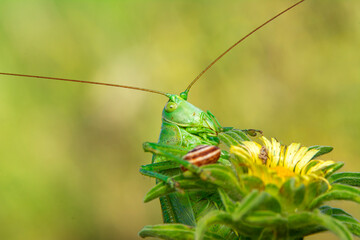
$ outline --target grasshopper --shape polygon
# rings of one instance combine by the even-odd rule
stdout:
[[[169,123],[164,121],[162,130],[158,144],[171,145],[179,146],[185,151],[186,151],[199,144],[206,144],[217,145],[221,142],[226,141],[227,137],[236,134],[245,138],[247,137],[242,133],[247,133],[251,134],[251,131],[247,132],[246,131],[235,133],[233,129],[222,127],[211,113],[202,111],[197,108],[197,113],[200,113],[195,117],[199,117],[195,122],[200,125],[193,127],[179,127],[178,125]],[[176,188],[176,183],[172,181],[171,177],[179,172],[177,168],[180,163],[196,174],[201,174],[198,169],[188,165],[179,158],[178,162],[172,166],[176,166],[175,170],[171,169],[168,171],[171,173],[162,174],[163,168],[171,168],[171,162],[166,166],[162,166],[158,163],[162,163],[165,157],[155,154],[153,161],[154,165],[147,165],[140,170],[144,174],[155,177],[161,181],[167,181]],[[171,215],[165,211],[174,212],[176,213],[167,219],[165,217],[165,222],[192,222],[193,225],[193,220],[187,219],[180,214],[176,212],[177,210],[173,203],[163,208],[164,215]],[[179,95],[168,95],[169,101],[164,109],[166,113],[166,108],[171,111],[172,107],[170,103],[174,102],[178,105],[184,105],[188,103],[184,93]],[[179,143],[176,133],[189,133],[192,142]],[[145,150],[154,152],[161,150],[159,145],[145,144]],[[187,119],[196,119],[189,115]],[[219,139],[219,135],[223,137],[223,140]],[[164,154],[169,151],[163,150]],[[174,132],[173,137],[169,136]],[[192,105],[188,108],[196,107]],[[24,74],[23,77],[27,77]],[[178,111],[181,108],[177,108]]]

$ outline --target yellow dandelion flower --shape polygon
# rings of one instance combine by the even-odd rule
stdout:
[[[336,163],[334,161],[314,160],[315,157],[319,150],[302,146],[298,143],[293,143],[287,146],[280,144],[276,139],[272,138],[271,141],[264,137],[259,138],[262,141],[263,145],[253,141],[245,141],[241,146],[231,146],[230,151],[244,161],[248,166],[248,174],[261,178],[266,183],[282,184],[286,180],[291,177],[297,177],[306,182],[312,179],[319,179],[324,180],[328,184],[327,180],[324,177],[329,166],[331,166]]]

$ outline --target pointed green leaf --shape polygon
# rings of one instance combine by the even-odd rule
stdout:
[[[240,178],[240,184],[241,188],[243,188],[246,192],[250,192],[254,189],[258,189],[258,190],[266,188],[263,182],[260,178],[253,176],[245,175],[241,175]]]
[[[360,237],[360,225],[358,221],[357,220],[350,216],[340,215],[332,215],[332,217],[340,221],[344,224],[346,225],[350,232],[359,237]]]
[[[265,191],[271,195],[273,196],[277,196],[279,191],[279,187],[275,184],[268,184],[265,186],[265,190],[263,191]]]
[[[309,150],[314,149],[318,150],[318,151],[314,156],[312,159],[316,158],[317,157],[328,153],[332,151],[333,149],[333,147],[329,146],[322,146],[317,145],[309,147]]]
[[[153,200],[157,198],[165,195],[177,191],[173,188],[172,188],[167,184],[163,182],[160,182],[152,188],[150,190],[145,196],[144,198],[144,202],[146,203]]]
[[[340,239],[347,240],[351,240],[352,236],[349,230],[344,224],[332,217],[318,212],[302,212],[304,213],[293,214],[287,218],[290,220],[288,225],[291,229],[292,236],[299,236],[298,233],[305,233],[309,234],[313,232],[321,231],[323,227],[337,235]]]
[[[248,176],[246,173],[248,172],[248,162],[245,162],[243,158],[237,155],[232,154],[231,156],[230,154],[230,161],[232,165],[232,167],[235,171],[236,175],[240,177],[244,175],[245,173]]]
[[[248,137],[250,136],[249,133],[248,135],[249,131],[245,132],[244,130],[236,129],[231,130],[236,134],[242,139],[244,139],[241,141],[250,141],[252,140]],[[256,129],[253,133],[256,135],[252,137],[254,137],[259,133],[261,132],[257,132],[257,131]]]
[[[230,153],[228,151],[222,150],[221,151],[221,158],[228,160],[229,160],[230,156]]]
[[[232,145],[239,145],[239,144],[234,138],[227,134],[227,132],[225,133],[219,133],[219,135],[218,135],[221,142],[225,144],[226,146],[230,147]]]
[[[257,208],[266,206],[274,211],[278,210],[280,207],[279,203],[269,194],[266,192],[260,192],[254,189],[251,193],[246,196],[236,208],[233,213],[232,216],[234,220],[234,221],[238,221],[244,217],[246,215]]]
[[[229,132],[232,132],[236,134],[243,140],[240,141],[251,141],[251,140],[244,131],[243,131],[239,129],[233,129]]]
[[[225,132],[229,131],[235,128],[233,127],[222,127],[222,131]]]
[[[187,226],[182,224],[159,224],[161,225],[146,226],[139,232],[139,236],[143,238],[148,237],[154,237],[162,239],[171,240],[193,240],[195,235],[195,229],[192,227]],[[218,235],[211,233],[207,232],[205,233],[204,234],[204,240],[212,240],[223,239]]]
[[[339,183],[353,186],[360,187],[360,172],[344,172],[340,173],[336,173],[332,175],[328,178],[328,181],[331,183]]]
[[[351,216],[350,214],[346,212],[342,209],[338,208],[334,208],[329,206],[324,205],[326,206],[323,206],[319,207],[319,210],[323,213],[329,215],[344,215]]]
[[[259,240],[264,240],[273,239],[274,237],[274,229],[270,228],[264,228],[261,232],[258,238],[256,239]]]
[[[296,186],[296,180],[295,178],[290,178],[283,184],[279,190],[279,193],[282,197],[284,201],[285,202],[289,204],[295,205],[299,205],[303,202],[305,195],[305,191],[306,189],[304,184],[297,184],[299,186]]]
[[[310,202],[311,202],[317,197],[322,194],[327,192],[329,188],[328,183],[323,180],[317,180],[309,183],[306,188],[305,196],[304,205],[308,206]]]
[[[341,184],[334,184],[333,183],[331,191],[332,190],[342,190],[350,192],[356,194],[358,194],[360,198],[360,190],[360,189],[355,187],[350,186]]]
[[[197,225],[196,230],[195,236],[195,240],[200,240],[204,239],[205,234],[208,229],[212,225],[219,223],[223,224],[228,225],[228,226],[232,224],[232,220],[231,215],[225,212],[221,211],[213,211],[211,212],[200,219]]]
[[[222,202],[225,208],[226,212],[230,213],[233,212],[236,206],[234,202],[231,199],[226,193],[223,189],[218,189],[219,194]]]
[[[319,208],[323,214],[329,215],[345,224],[352,233],[357,236],[360,236],[360,223],[348,213],[343,210],[339,208],[333,208],[329,206],[323,206]]]
[[[248,141],[250,140],[246,137],[247,138],[244,138],[236,133],[232,130],[227,132],[226,133],[226,134],[234,139],[237,143],[236,145],[242,144],[240,143],[244,141]]]
[[[317,215],[317,219],[320,225],[321,225],[330,231],[331,231],[337,235],[340,239],[349,240],[353,239],[352,238],[352,236],[350,232],[346,226],[344,224],[337,220],[329,216],[320,213],[318,214]]]
[[[338,170],[344,166],[344,163],[342,162],[337,162],[335,163],[331,165],[330,165],[322,170],[325,174],[325,178],[328,178],[329,177]]]
[[[255,211],[257,212],[253,212],[247,216],[246,217],[244,221],[249,224],[261,227],[270,227],[274,228],[277,226],[283,226],[287,223],[287,219],[281,216],[281,214],[270,211]]]
[[[244,194],[244,190],[240,188],[239,181],[237,177],[233,171],[231,167],[221,165],[217,164],[209,164],[211,165],[206,165],[202,167],[200,168],[202,168],[204,172],[209,173],[208,175],[208,179],[205,179],[206,182],[213,184],[222,189],[229,195],[232,199],[237,201],[241,199]]]
[[[308,235],[327,230],[323,227],[318,225],[319,224],[315,221],[317,220],[313,218],[314,213],[310,212],[299,212],[301,213],[297,213],[289,215],[288,217],[289,235],[293,237],[294,238],[302,238]]]
[[[307,227],[306,227],[295,229],[290,229],[289,234],[290,237],[291,235],[294,239],[298,239],[303,240],[304,236],[308,236],[317,233],[322,232],[328,230],[322,226],[320,226],[315,223],[312,224]]]
[[[232,215],[223,211],[213,211],[203,217],[199,220],[197,225],[195,239],[198,240],[203,239],[204,234],[207,230],[211,226],[215,224],[223,224],[234,229],[239,234],[245,236],[257,236],[258,234],[262,229],[261,227],[258,227],[246,224],[245,223],[241,221],[235,222],[232,217]]]
[[[304,184],[300,184],[295,190],[294,197],[294,202],[292,202],[296,205],[300,205],[303,201],[305,197],[306,189],[305,185]]]
[[[236,221],[240,220],[242,217],[252,209],[257,206],[263,201],[266,196],[266,195],[264,192],[260,193],[259,191],[255,190],[252,191],[252,192],[245,196],[245,197],[236,208],[233,213],[232,216],[235,220]]]
[[[338,184],[333,184],[332,189],[314,199],[309,206],[310,210],[320,206],[323,203],[327,201],[334,200],[348,200],[360,203],[360,189],[359,189],[349,186]]]

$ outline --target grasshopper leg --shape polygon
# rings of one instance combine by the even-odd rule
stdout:
[[[154,153],[154,154],[162,156],[166,158],[169,162],[174,162],[172,163],[177,164],[178,168],[181,165],[190,171],[196,174],[200,174],[202,171],[200,168],[183,159],[182,156],[183,156],[188,152],[182,148],[174,147],[174,146],[145,142],[143,146],[145,151]],[[170,169],[165,167],[162,169],[165,170]],[[157,162],[159,163],[154,163],[157,164],[161,164],[161,162]],[[174,168],[172,164],[170,168]],[[168,161],[164,161],[162,162],[166,162]]]
[[[170,187],[175,188],[179,188],[179,184],[171,177],[162,173],[162,171],[176,170],[179,168],[179,164],[175,162],[171,161],[165,161],[163,162],[155,163],[141,166],[140,171],[140,173],[146,176],[152,177],[167,183]]]

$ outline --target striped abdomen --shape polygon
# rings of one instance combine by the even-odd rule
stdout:
[[[199,145],[187,153],[183,158],[183,159],[188,161],[192,164],[199,167],[205,165],[209,164],[216,163],[220,157],[221,151],[217,146],[209,145]],[[182,166],[181,167],[182,172],[188,170]]]

